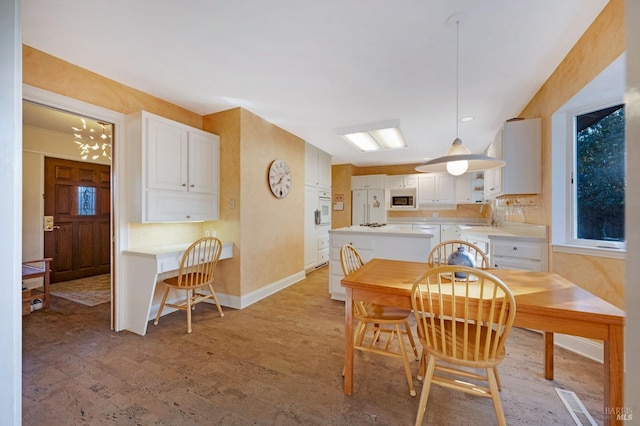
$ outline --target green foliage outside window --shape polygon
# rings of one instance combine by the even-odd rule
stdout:
[[[625,132],[624,105],[617,106],[585,114],[577,117],[576,173],[577,221],[577,238],[582,239],[625,242],[625,192],[626,180],[625,157]]]

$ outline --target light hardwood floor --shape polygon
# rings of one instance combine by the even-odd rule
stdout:
[[[193,334],[187,335],[185,312],[177,312],[163,317],[158,326],[149,325],[146,336],[109,331],[109,303],[91,308],[53,297],[51,310],[35,312],[23,318],[23,425],[124,424],[167,425],[411,425],[414,421],[419,398],[409,396],[400,360],[363,353],[356,353],[354,395],[344,396],[342,383],[344,304],[328,298],[328,268],[321,268],[299,283],[243,310],[224,309],[225,317],[219,318],[215,307],[199,305],[193,315]],[[501,397],[507,422],[511,425],[570,425],[575,424],[555,392],[555,386],[576,392],[598,424],[602,423],[602,368],[600,364],[558,348],[556,352],[556,376],[553,382],[542,377],[542,338],[538,333],[516,329],[510,337],[507,357],[500,369],[503,386]],[[479,425],[496,424],[491,402],[433,386],[424,423],[431,425]],[[420,394],[421,382],[415,380],[416,391]],[[414,377],[418,366],[416,361],[413,365]]]

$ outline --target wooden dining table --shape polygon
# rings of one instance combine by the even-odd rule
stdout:
[[[624,349],[623,335],[625,312],[555,273],[500,269],[488,270],[510,287],[516,299],[516,314],[514,326],[542,331],[544,336],[544,378],[553,380],[553,333],[559,333],[604,341],[604,402],[603,417],[606,425],[622,424],[622,420],[615,415],[624,408],[623,393]],[[354,322],[352,307],[353,299],[389,306],[411,308],[411,288],[418,276],[434,266],[427,263],[380,259],[373,259],[357,270],[340,281],[345,289],[345,333],[344,394],[351,395],[353,390]]]

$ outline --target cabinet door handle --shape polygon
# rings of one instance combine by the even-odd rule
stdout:
[[[517,247],[513,247],[513,250],[516,251],[519,249]]]
[[[184,183],[183,182],[182,187],[186,187],[187,185],[188,184]]]
[[[190,187],[192,187],[192,188],[196,186],[193,184],[191,184]]]

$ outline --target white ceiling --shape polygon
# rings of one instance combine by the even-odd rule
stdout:
[[[459,117],[474,115],[476,120],[459,124],[459,135],[472,152],[482,152],[491,141],[503,121],[518,115],[606,4],[608,0],[293,0],[135,0],[23,0],[23,43],[203,115],[241,106],[333,155],[333,164],[352,163],[358,166],[413,163],[444,154],[456,135],[456,28],[445,23],[453,13],[465,13],[459,32]],[[360,154],[337,135],[337,129],[388,120],[398,120],[409,145],[408,149]]]

